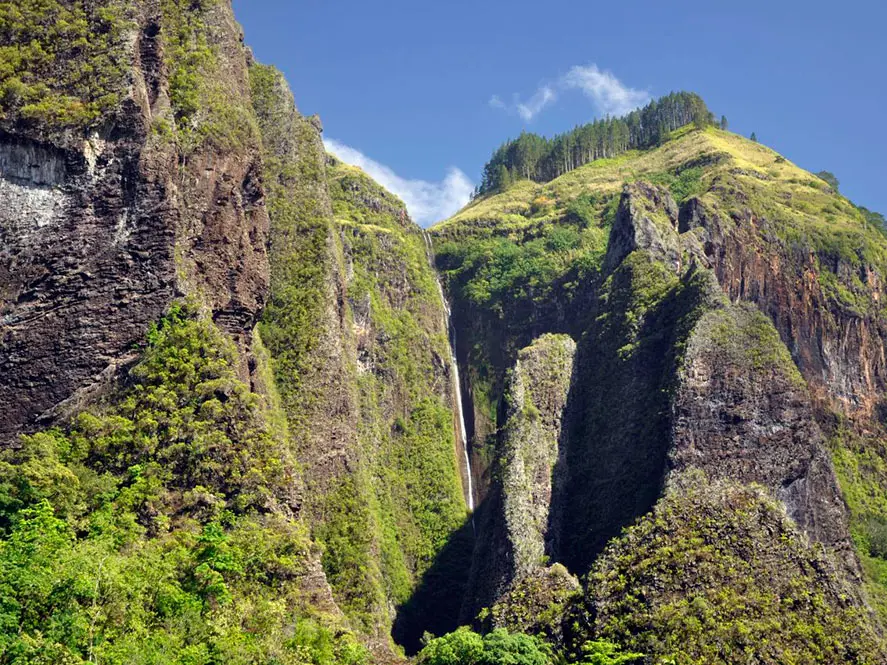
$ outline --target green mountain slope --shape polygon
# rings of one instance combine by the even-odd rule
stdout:
[[[521,179],[499,192],[480,196],[456,215],[432,229],[439,266],[453,301],[459,354],[474,401],[472,454],[494,499],[504,493],[517,503],[529,488],[509,485],[514,474],[507,433],[514,427],[505,387],[520,350],[545,333],[568,333],[579,345],[552,478],[549,520],[544,536],[547,561],[563,562],[576,575],[597,569],[606,578],[615,560],[597,557],[629,526],[664,501],[662,486],[685,471],[699,470],[724,481],[766,487],[802,538],[823,547],[832,572],[817,582],[828,603],[844,603],[849,594],[863,625],[883,594],[879,561],[882,429],[878,405],[885,390],[883,287],[887,242],[876,220],[832,190],[829,185],[763,146],[716,128],[689,126],[669,134],[658,147],[591,162],[544,184]],[[687,638],[701,628],[686,617],[658,630],[656,654],[678,656],[668,642],[671,629]],[[692,604],[696,595],[665,583],[643,593],[650,604],[675,595]],[[869,663],[877,651],[870,626],[856,655],[814,656]],[[501,596],[493,615],[507,616],[525,583],[518,579]],[[693,547],[684,539],[714,536],[676,534],[661,541],[666,548]],[[754,575],[780,575],[780,564],[765,556]],[[693,499],[693,483],[668,496],[672,506]],[[590,624],[583,634],[615,638],[617,634]],[[651,647],[622,635],[618,640],[634,650]],[[703,596],[708,582],[687,575]],[[740,616],[737,631],[756,630]],[[836,627],[818,629],[839,639]],[[586,592],[597,594],[593,577]],[[785,640],[778,648],[794,653]],[[771,654],[762,662],[782,662]]]

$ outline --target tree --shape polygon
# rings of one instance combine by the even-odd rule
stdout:
[[[869,210],[863,206],[857,206],[857,208],[865,218],[866,222],[872,225],[877,229],[883,232],[887,233],[887,221],[883,214]]]
[[[832,173],[828,171],[823,170],[816,174],[819,178],[825,181],[835,192],[839,192],[840,183],[836,176]]]
[[[485,166],[478,195],[482,195],[502,191],[505,181],[503,168],[510,172],[513,180],[526,179],[537,182],[547,182],[594,160],[615,157],[629,150],[651,148],[667,141],[673,132],[689,124],[699,128],[717,124],[716,119],[699,96],[692,93],[672,93],[620,118],[603,118],[552,138],[546,138],[524,131],[517,139],[509,141],[500,147]]]
[[[505,192],[512,183],[512,178],[511,173],[507,167],[503,164],[499,164],[496,173],[496,189],[501,192]]]
[[[551,665],[551,655],[548,646],[538,638],[520,633],[510,633],[501,627],[482,637],[465,626],[444,636],[430,640],[419,654],[418,661],[421,665]]]
[[[757,143],[759,141],[755,132],[752,132],[750,138],[750,140]]]
[[[720,129],[725,131],[728,130],[728,121],[725,115],[722,115],[720,121]]]

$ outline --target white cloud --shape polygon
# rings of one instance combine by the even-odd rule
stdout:
[[[562,80],[564,87],[580,90],[591,99],[597,109],[603,114],[618,116],[624,115],[637,108],[646,104],[650,99],[650,95],[645,91],[633,89],[622,84],[612,73],[600,70],[595,64],[585,66],[574,66]]]
[[[360,168],[381,185],[402,199],[413,219],[422,226],[427,226],[433,223],[450,217],[468,203],[475,186],[459,168],[451,167],[443,180],[439,182],[403,178],[388,167],[368,157],[359,151],[335,140],[324,138],[325,148],[344,162]]]
[[[557,100],[557,93],[551,86],[545,85],[538,90],[527,103],[516,103],[516,109],[519,115],[527,122],[532,121],[534,117],[540,113],[543,109]]]
[[[543,110],[558,100],[560,91],[578,90],[584,93],[592,102],[599,114],[617,116],[624,115],[650,101],[650,95],[645,91],[631,88],[623,84],[610,72],[600,70],[596,64],[584,66],[575,66],[555,82],[542,85],[528,101],[524,102],[515,93],[513,104],[507,104],[496,94],[488,101],[491,107],[517,114],[526,122],[530,122]]]

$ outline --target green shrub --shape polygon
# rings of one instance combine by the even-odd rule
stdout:
[[[319,665],[361,665],[369,660],[368,654],[338,619],[324,616],[311,607],[301,581],[314,573],[316,552],[305,527],[291,517],[285,503],[297,482],[284,442],[276,439],[265,422],[263,401],[236,377],[233,345],[191,306],[177,306],[149,332],[143,360],[131,371],[127,386],[65,427],[23,438],[21,449],[0,453],[0,517],[4,533],[0,547],[0,663],[151,663],[155,665],[201,664],[308,663]]]
[[[538,638],[518,633],[510,633],[505,629],[497,629],[482,637],[465,626],[445,636],[430,640],[420,653],[417,660],[422,665],[548,665],[552,662],[550,649]]]
[[[603,640],[595,640],[597,641],[586,642],[582,647],[582,658],[580,662],[581,665],[628,665],[642,662],[643,654],[628,652],[622,652],[619,646],[611,642]]]

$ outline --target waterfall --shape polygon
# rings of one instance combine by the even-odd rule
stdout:
[[[431,265],[435,272],[436,283],[444,309],[444,324],[448,333],[451,362],[453,369],[453,377],[455,392],[455,405],[462,445],[467,481],[466,495],[467,503],[470,512],[475,511],[473,481],[469,450],[469,441],[465,422],[459,366],[456,355],[456,332],[452,320],[451,309],[443,289],[440,277],[436,270],[432,243],[428,233],[423,233]]]

